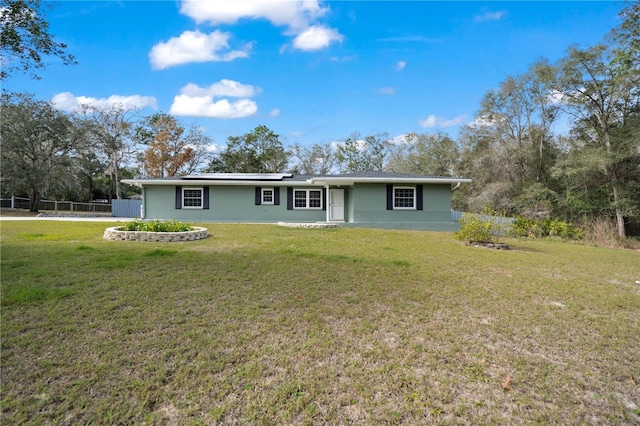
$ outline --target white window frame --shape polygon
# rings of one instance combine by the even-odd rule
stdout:
[[[293,208],[297,210],[322,210],[323,204],[322,189],[315,189],[311,188],[307,189],[303,189],[294,189],[293,194]],[[320,205],[317,207],[310,207],[310,202],[311,200],[310,195],[311,191],[320,193],[320,199],[319,197]],[[296,206],[296,193],[305,191],[305,206],[303,207]],[[302,200],[301,198],[298,200]]]
[[[393,210],[416,210],[416,206],[417,202],[416,191],[417,193],[416,187],[408,186],[393,186]],[[411,190],[413,193],[412,207],[407,207],[397,206],[396,201],[396,190]],[[403,197],[400,199],[408,199],[408,197]]]
[[[185,209],[203,209],[204,203],[204,193],[203,188],[184,187],[186,188],[182,188],[182,208]],[[185,192],[188,191],[199,191],[200,195],[200,205],[198,206],[192,206],[186,205],[185,200]],[[189,199],[198,199],[195,197],[189,197]]]
[[[265,188],[261,188],[261,204],[264,205],[274,205],[275,199],[275,191],[273,187],[269,187]],[[265,191],[270,191],[271,193],[271,201],[265,201]]]

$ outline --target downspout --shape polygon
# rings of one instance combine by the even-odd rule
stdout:
[[[459,186],[460,188],[461,182],[457,182],[457,184],[453,187],[451,191],[453,191],[451,192],[455,191]]]

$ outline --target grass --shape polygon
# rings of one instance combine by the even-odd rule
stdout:
[[[273,226],[208,224],[210,238],[186,243],[148,243],[104,241],[100,236],[109,223],[17,221],[1,223],[2,344],[2,424],[536,424],[640,424],[640,275],[639,252],[592,247],[558,241],[509,240],[510,252],[468,247],[444,233],[356,229],[298,229]]]

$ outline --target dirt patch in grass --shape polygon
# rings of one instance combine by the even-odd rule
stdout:
[[[101,241],[104,224],[78,223],[66,225],[37,222],[3,223],[2,255],[2,423],[150,424],[639,424],[640,304],[635,280],[640,279],[640,265],[635,252],[582,246],[554,241],[508,241],[514,250],[475,250],[454,240],[451,234],[357,229],[299,230],[261,225],[207,225],[214,238],[170,246],[152,242],[141,250],[128,244]],[[36,285],[52,293],[50,297],[16,298],[11,295]]]

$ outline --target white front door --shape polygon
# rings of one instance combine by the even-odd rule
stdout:
[[[329,221],[344,221],[344,189],[331,188],[329,191]]]

